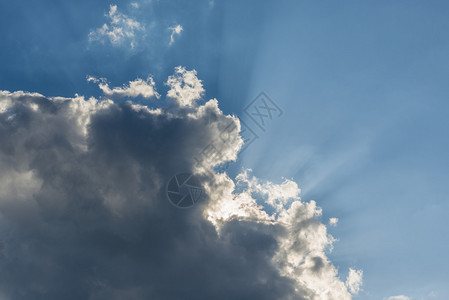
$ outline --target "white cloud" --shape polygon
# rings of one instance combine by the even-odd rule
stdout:
[[[152,77],[150,76],[145,80],[138,78],[121,87],[115,87],[111,89],[105,78],[96,78],[92,76],[87,77],[88,82],[92,82],[97,83],[99,87],[107,97],[109,97],[113,99],[127,97],[137,97],[150,98],[154,97],[159,98],[160,96],[157,92],[155,87],[155,83]]]
[[[332,226],[336,226],[338,223],[339,219],[335,217],[331,218],[329,220],[329,225]]]
[[[179,66],[175,68],[175,74],[169,77],[167,81],[166,80],[166,85],[170,87],[170,89],[167,93],[167,97],[174,99],[177,104],[182,107],[191,107],[195,105],[196,101],[200,99],[204,93],[204,89],[202,83],[202,81],[197,78],[197,74],[196,70],[187,71],[184,67]]]
[[[362,284],[363,275],[363,271],[361,270],[355,270],[351,268],[350,267],[348,276],[346,281],[346,285],[351,294],[357,294],[360,290],[360,288]]]
[[[389,300],[410,300],[412,299],[407,296],[403,295],[398,295],[396,296],[391,296],[386,299]]]
[[[119,45],[128,40],[132,49],[136,44],[136,33],[144,30],[144,27],[137,21],[118,11],[117,5],[110,5],[109,13],[105,15],[109,20],[109,23],[106,23],[101,27],[91,31],[89,34],[89,40],[92,41],[98,40],[100,41],[104,41],[104,39],[108,39],[113,45]]]
[[[180,35],[183,30],[183,28],[180,24],[177,25],[173,27],[170,27],[167,29],[171,30],[170,40],[169,45],[172,45],[174,41],[174,36],[176,35]]]

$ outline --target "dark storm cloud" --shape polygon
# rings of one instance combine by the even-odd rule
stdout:
[[[165,189],[167,181],[177,173],[198,171],[194,157],[232,122],[236,127],[233,142],[224,147],[224,154],[211,165],[235,158],[240,145],[238,118],[222,115],[214,99],[201,106],[191,107],[192,99],[178,103],[190,103],[185,107],[178,107],[176,113],[162,110],[153,110],[129,102],[121,103],[82,98],[47,98],[38,94],[0,92],[0,291],[2,299],[285,299],[320,299],[322,292],[320,285],[328,285],[330,299],[350,299],[345,285],[337,278],[334,267],[320,256],[330,242],[323,225],[316,219],[317,211],[313,204],[299,203],[287,209],[276,208],[279,218],[270,217],[256,206],[250,192],[268,193],[270,198],[277,197],[272,185],[264,187],[242,174],[240,181],[247,181],[248,190],[239,194],[233,193],[233,182],[222,173],[205,179],[207,197],[192,209],[182,210],[174,207],[166,200]],[[307,266],[309,251],[314,255],[309,267],[299,267],[292,258],[303,255]],[[289,199],[298,192],[296,185],[277,186],[287,191]],[[234,198],[235,208],[220,205],[228,198]],[[290,239],[301,242],[300,248],[288,243]],[[306,232],[308,236],[299,238],[298,234]],[[316,236],[308,232],[318,228]],[[291,232],[299,224],[306,224]]]

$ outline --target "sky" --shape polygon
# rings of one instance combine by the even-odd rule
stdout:
[[[0,263],[5,271],[0,277],[0,299],[139,299],[147,297],[166,299],[209,299],[221,293],[225,299],[449,299],[449,256],[448,185],[449,121],[445,114],[448,110],[449,40],[448,4],[443,1],[205,1],[138,0],[134,1],[16,1],[0,1],[0,170]],[[172,207],[164,193],[168,181],[179,172],[200,173],[206,197],[190,209]],[[217,140],[227,128],[233,141],[219,146],[223,155],[199,168],[194,159],[205,154],[204,147]],[[272,118],[252,116],[261,94],[273,111]],[[197,268],[198,281],[184,273]],[[228,163],[224,173],[215,167]],[[255,139],[245,139],[250,132]]]

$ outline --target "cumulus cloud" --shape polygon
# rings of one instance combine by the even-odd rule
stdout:
[[[115,87],[111,89],[108,84],[106,79],[102,78],[97,78],[92,76],[88,76],[86,81],[97,83],[99,87],[107,97],[114,99],[128,97],[134,97],[153,98],[151,97],[159,98],[160,96],[157,92],[155,87],[155,83],[152,76],[150,76],[145,80],[138,78],[121,87]]]
[[[351,269],[346,283],[340,279],[336,268],[326,256],[334,240],[320,220],[321,210],[314,201],[307,202],[300,199],[300,190],[295,182],[288,180],[278,183],[263,181],[244,171],[234,181],[225,173],[214,173],[213,167],[235,158],[242,142],[238,117],[223,114],[214,98],[200,105],[195,102],[204,90],[195,72],[179,67],[167,82],[172,89],[166,95],[180,104],[177,110],[154,109],[131,102],[116,102],[79,96],[72,98],[48,98],[38,94],[4,91],[0,92],[0,222],[0,294],[7,299],[265,299],[349,299],[359,291],[362,273]],[[166,185],[172,176],[181,172],[194,173],[201,180],[206,196],[191,209],[181,210],[172,206],[166,198]],[[209,159],[203,149],[225,135],[228,142],[220,144],[222,154]]]
[[[195,106],[197,101],[201,98],[205,91],[202,84],[202,81],[197,78],[197,72],[194,70],[188,71],[183,67],[179,66],[175,68],[175,74],[169,77],[167,81],[166,80],[166,85],[170,88],[167,94],[167,97],[173,99],[179,106],[184,107],[191,107]]]
[[[174,43],[174,39],[175,35],[180,35],[183,30],[183,27],[179,24],[173,27],[170,27],[168,28],[171,32],[169,45],[172,45]]]
[[[109,20],[109,22],[104,24],[101,27],[91,31],[89,34],[89,40],[94,41],[98,40],[99,41],[109,40],[113,45],[118,45],[123,44],[126,40],[132,48],[136,45],[136,33],[144,31],[144,27],[139,22],[128,16],[118,11],[117,5],[110,5],[109,12],[105,15]]]

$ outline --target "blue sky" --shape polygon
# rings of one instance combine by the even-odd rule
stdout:
[[[383,299],[395,295],[405,295],[413,299],[449,299],[449,259],[448,180],[449,121],[447,117],[449,89],[447,82],[449,71],[449,4],[443,1],[191,1],[140,1],[138,10],[128,1],[18,1],[0,1],[0,89],[38,92],[47,96],[102,95],[97,86],[86,81],[87,75],[107,78],[113,86],[152,74],[160,92],[164,92],[164,81],[177,65],[196,70],[206,89],[205,99],[218,98],[223,112],[244,116],[243,109],[260,91],[265,91],[284,111],[282,117],[271,122],[266,132],[243,153],[233,169],[250,168],[257,177],[278,182],[283,178],[293,178],[302,190],[302,200],[315,200],[323,209],[323,218],[339,217],[339,224],[329,230],[338,239],[329,258],[345,273],[349,266],[364,269],[364,284],[359,299]],[[110,4],[116,4],[119,11],[146,25],[145,33],[136,32],[136,44],[132,49],[128,41],[115,45],[108,41],[89,41],[89,33],[105,24]],[[170,46],[170,27],[182,24],[183,30]]]

